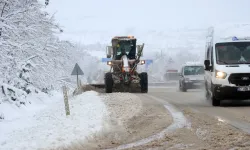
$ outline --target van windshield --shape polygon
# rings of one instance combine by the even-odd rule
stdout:
[[[184,75],[203,75],[204,73],[204,67],[202,66],[185,66],[184,69]]]
[[[216,56],[216,60],[217,64],[250,64],[250,42],[230,42],[226,43],[217,43],[215,46]]]

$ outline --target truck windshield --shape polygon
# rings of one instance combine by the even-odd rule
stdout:
[[[216,60],[217,64],[250,64],[250,42],[230,42],[226,43],[217,43],[215,46],[216,56]]]
[[[130,41],[121,41],[120,40],[119,45],[117,49],[117,55],[121,55],[122,54],[122,50],[123,51],[128,55],[131,50],[133,46],[133,43]]]
[[[202,66],[185,66],[184,69],[184,75],[203,75],[204,73],[204,67]]]

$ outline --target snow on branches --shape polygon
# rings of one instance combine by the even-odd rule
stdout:
[[[68,75],[75,60],[73,53],[73,47],[69,42],[61,41],[53,34],[55,33],[59,33],[63,31],[54,21],[54,17],[49,16],[48,13],[41,10],[43,6],[36,0],[1,0],[0,3],[0,74],[0,96],[6,97],[1,101],[6,100],[10,102],[14,101],[22,104],[27,94],[41,92],[48,92],[48,89],[53,89],[54,87],[58,87],[57,78],[63,76]]]

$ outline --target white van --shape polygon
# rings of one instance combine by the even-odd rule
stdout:
[[[214,28],[210,28],[208,33],[206,47],[205,52],[205,59],[204,63],[205,67],[205,77],[206,97],[211,98],[213,106],[219,106],[221,100],[227,99],[232,100],[241,100],[250,99],[250,33],[249,37],[245,36],[242,36],[243,31],[242,28],[239,32],[235,32],[232,36],[225,35],[221,33],[230,33],[228,32],[219,32]],[[232,35],[232,29],[228,29]],[[240,32],[242,34],[238,36]],[[225,27],[224,31],[227,29]],[[246,30],[246,32],[250,30]]]

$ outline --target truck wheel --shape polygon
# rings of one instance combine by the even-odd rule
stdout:
[[[147,72],[142,72],[140,75],[140,81],[141,89],[141,93],[148,93],[148,76]]]
[[[109,72],[105,74],[105,92],[108,93],[112,93],[113,86],[113,82],[112,73]]]

